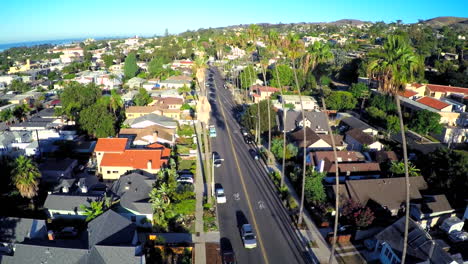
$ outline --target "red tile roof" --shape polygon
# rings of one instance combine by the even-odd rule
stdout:
[[[170,152],[170,149],[156,149],[151,150],[127,150],[122,153],[104,153],[100,166],[117,167],[130,167],[136,169],[148,169],[148,163],[151,162],[151,169],[159,169],[168,162],[167,156]]]
[[[419,87],[425,86],[423,84],[415,83],[414,82],[411,86],[417,88],[421,88]]]
[[[404,92],[399,92],[400,95],[404,97],[409,98],[418,94],[417,92],[409,90],[405,90]]]
[[[127,142],[128,138],[99,138],[98,140],[94,151],[101,152],[123,152],[125,149]]]
[[[273,93],[275,92],[279,92],[279,89],[274,87],[269,86],[265,86],[255,85],[250,88],[253,90],[260,90],[260,92],[269,92]]]
[[[441,85],[429,84],[427,84],[427,86],[430,91],[437,92],[444,92],[457,93],[461,93],[467,95],[468,95],[468,88],[458,87]]]
[[[416,101],[425,105],[431,107],[435,109],[441,110],[446,107],[451,105],[439,100],[429,97],[423,97],[417,100]]]

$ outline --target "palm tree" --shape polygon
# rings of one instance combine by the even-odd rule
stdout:
[[[384,93],[394,96],[397,107],[397,110],[400,123],[400,131],[402,139],[402,143],[404,164],[406,192],[405,223],[405,227],[402,257],[402,263],[404,264],[406,259],[408,234],[410,199],[409,191],[410,192],[406,138],[405,135],[404,124],[400,104],[400,100],[398,94],[399,91],[404,90],[404,86],[413,80],[414,74],[419,70],[422,65],[422,60],[416,54],[408,41],[401,36],[397,35],[390,35],[382,48],[369,53],[370,61],[367,69],[369,77],[378,81],[380,90]]]
[[[399,175],[404,175],[405,173],[405,167],[404,162],[400,162],[392,161],[391,164],[390,169],[389,169],[392,174],[392,177],[394,174]],[[417,168],[410,162],[408,164],[408,172],[410,177],[420,176],[420,170]]]
[[[206,96],[206,88],[204,83],[205,75],[205,70],[207,67],[207,60],[205,57],[201,56],[197,56],[194,61],[193,67],[193,71],[195,74],[195,78],[199,87],[200,87],[200,91],[202,95]]]
[[[123,101],[121,97],[114,88],[113,90],[112,88],[111,92],[109,106],[114,114],[115,116],[117,111],[117,110],[122,108],[123,106]]]
[[[298,80],[297,75],[296,61],[304,55],[304,42],[300,41],[297,35],[290,35],[288,41],[289,41],[289,45],[287,50],[288,56],[292,63],[292,65],[294,76],[296,88],[299,96],[300,106],[301,108],[302,120],[305,120],[305,116],[303,106],[301,91]],[[298,225],[302,224],[303,217],[304,201],[305,178],[306,176],[306,158],[307,154],[306,137],[306,128],[304,124],[303,129],[303,157],[302,180],[302,186],[300,207],[299,214]]]
[[[333,58],[333,54],[331,51],[329,46],[321,42],[317,41],[313,45],[309,46],[303,67],[306,74],[310,70],[314,72],[317,66],[321,63],[325,63],[331,61]],[[338,229],[339,217],[339,208],[340,206],[339,195],[335,195],[335,215],[333,233],[332,246],[329,258],[329,263],[333,263],[334,254],[336,247],[336,242]],[[329,125],[329,121],[328,114],[325,115],[326,118],[327,128],[331,140],[334,158],[335,166],[335,177],[336,193],[339,193],[339,180],[338,159],[336,149],[336,144],[333,135],[333,133]],[[327,109],[324,96],[323,87],[320,85],[322,107],[324,112],[327,113]]]
[[[80,208],[85,212],[82,214],[86,216],[86,221],[88,222],[94,219],[100,215],[104,212],[104,201],[91,201],[90,206],[88,207],[84,205],[80,205]]]
[[[38,191],[39,179],[41,175],[36,163],[35,163],[30,159],[24,156],[20,156],[15,159],[13,172],[12,173],[13,182],[18,190],[21,196],[31,199],[36,196]]]
[[[26,104],[22,104],[16,106],[13,111],[13,115],[19,120],[24,121],[26,118],[28,114],[31,110],[31,108]]]

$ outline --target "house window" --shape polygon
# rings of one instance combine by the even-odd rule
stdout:
[[[118,171],[114,171],[111,173],[118,173]]]
[[[107,171],[107,174],[110,174],[111,172],[112,171]]]
[[[131,220],[132,222],[136,222],[136,216],[131,216]]]

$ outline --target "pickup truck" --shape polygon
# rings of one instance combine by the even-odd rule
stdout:
[[[216,129],[214,125],[210,125],[209,128],[209,136],[212,137],[216,137]]]

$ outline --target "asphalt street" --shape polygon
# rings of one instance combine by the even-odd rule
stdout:
[[[217,205],[217,209],[220,228],[222,249],[232,247],[235,253],[238,263],[306,263],[310,262],[304,254],[304,249],[295,230],[292,226],[290,218],[279,198],[275,188],[265,170],[265,164],[260,161],[254,160],[249,152],[253,145],[247,145],[244,141],[240,131],[240,127],[234,118],[233,111],[235,104],[230,92],[224,88],[224,82],[216,69],[212,67],[208,72],[214,73],[213,80],[206,83],[211,84],[208,96],[212,109],[210,124],[216,126],[217,136],[211,139],[212,151],[217,151],[224,160],[222,166],[214,169],[215,173],[215,183],[224,187],[228,203]],[[245,249],[240,235],[240,225],[250,222],[257,236],[257,247],[253,249]]]

